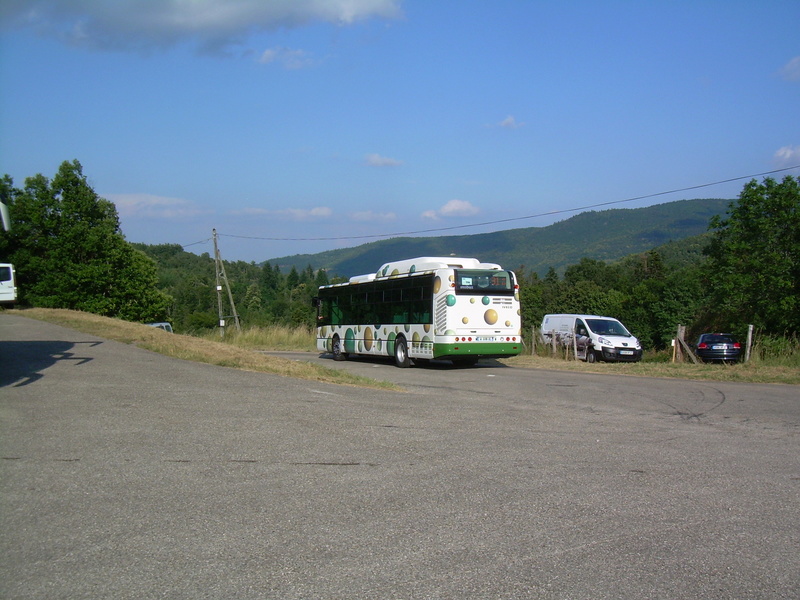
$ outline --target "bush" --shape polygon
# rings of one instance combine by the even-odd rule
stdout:
[[[767,363],[777,366],[781,366],[800,367],[800,339],[796,334],[788,336],[755,335],[751,350],[750,361]]]

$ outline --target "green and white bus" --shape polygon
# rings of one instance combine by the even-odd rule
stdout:
[[[334,360],[345,360],[350,354],[394,357],[397,367],[408,367],[413,360],[447,359],[462,365],[473,365],[481,358],[507,357],[519,354],[522,348],[519,290],[514,273],[495,264],[481,262],[475,258],[421,257],[384,264],[376,273],[352,277],[348,282],[320,287],[314,303],[317,308],[317,350],[333,355]]]

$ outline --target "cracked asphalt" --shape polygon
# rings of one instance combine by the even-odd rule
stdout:
[[[323,355],[287,355],[401,383],[406,392],[386,392],[309,382],[182,361],[19,316],[0,315],[0,598],[300,598],[439,599],[800,598],[800,391],[797,387],[623,377],[508,368],[492,362],[469,369],[435,365],[399,370],[386,361],[353,360],[338,364]]]

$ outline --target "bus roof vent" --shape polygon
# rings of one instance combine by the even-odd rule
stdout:
[[[419,257],[411,259],[386,263],[380,268],[376,274],[378,278],[383,278],[447,268],[474,269],[489,269],[498,270],[502,268],[499,265],[491,263],[481,263],[478,259],[472,258],[448,257]]]

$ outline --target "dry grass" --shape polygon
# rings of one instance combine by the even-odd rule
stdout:
[[[501,360],[505,364],[516,367],[620,375],[734,382],[800,384],[800,370],[792,367],[767,365],[755,362],[739,364],[706,364],[659,362],[617,363],[595,363],[591,364],[579,361],[556,358],[526,355],[521,355],[516,357]]]
[[[292,327],[284,325],[271,325],[264,327],[251,327],[238,331],[231,328],[225,333],[224,342],[238,347],[257,350],[288,351],[316,351],[316,331],[309,327]],[[203,339],[220,341],[220,335],[216,331],[201,335]]]
[[[171,334],[159,329],[144,325],[72,310],[36,309],[13,310],[8,313],[57,324],[99,337],[133,345],[171,357],[221,366],[322,382],[400,391],[399,387],[394,384],[365,378],[340,370],[331,369],[310,363],[289,360],[265,355],[227,343],[178,334]]]

